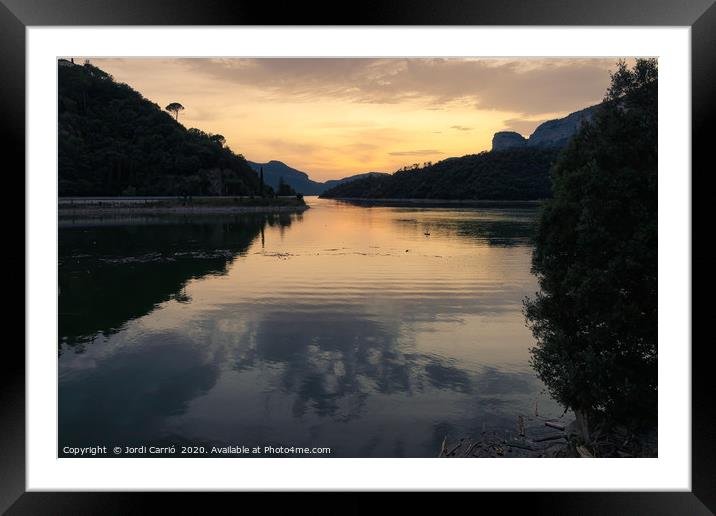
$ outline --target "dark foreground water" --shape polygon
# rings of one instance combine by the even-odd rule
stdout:
[[[176,457],[189,444],[210,452],[212,446],[329,447],[332,453],[318,456],[369,457],[437,456],[444,436],[454,439],[487,431],[514,433],[518,414],[560,415],[560,408],[548,399],[528,363],[532,338],[521,312],[523,298],[536,290],[536,280],[530,273],[530,233],[534,209],[400,208],[367,208],[309,198],[312,208],[301,215],[273,215],[61,220],[59,235],[59,456],[66,446],[176,446]]]

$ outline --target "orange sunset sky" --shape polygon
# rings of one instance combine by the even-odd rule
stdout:
[[[403,166],[489,150],[494,132],[512,129],[528,137],[538,124],[600,102],[610,81],[609,71],[614,69],[618,58],[546,59],[432,58],[428,59],[380,58],[273,58],[251,59],[228,58],[204,59],[90,58],[91,62],[163,107],[177,101],[185,107],[178,120],[185,126],[224,135],[230,148],[254,162],[278,160],[305,172],[314,180],[322,181],[370,171],[393,172]]]

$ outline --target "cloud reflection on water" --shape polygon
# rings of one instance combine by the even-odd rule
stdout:
[[[82,343],[60,357],[60,441],[74,444],[111,438],[118,441],[171,440],[208,443],[281,444],[332,446],[342,456],[433,456],[446,432],[476,432],[483,428],[509,424],[517,410],[528,410],[541,388],[525,360],[530,339],[520,314],[521,299],[533,285],[524,231],[530,220],[522,215],[378,209],[369,214],[362,208],[332,209],[328,205],[309,210],[302,220],[256,221],[159,231],[155,225],[121,229],[133,233],[130,258],[154,247],[161,233],[163,256],[191,256],[184,262],[160,260],[155,268],[145,269],[132,259],[107,252],[108,240],[116,241],[116,231],[99,228],[83,235],[62,257],[61,276],[78,273],[71,263],[73,254],[91,254],[78,260],[82,265],[93,264],[94,291],[105,293],[125,289],[122,295],[91,310],[82,327],[65,324]],[[229,249],[232,255],[199,259],[200,252],[210,256],[218,249]],[[60,333],[61,348],[67,350],[71,339]],[[430,241],[421,234],[425,226],[432,227]],[[88,301],[75,291],[77,307]],[[330,225],[342,225],[344,231],[331,233]],[[96,259],[114,256],[111,266]],[[341,245],[328,246],[332,236]],[[129,305],[116,310],[118,300]],[[258,234],[266,232],[263,246]],[[91,240],[99,243],[85,250]],[[124,286],[117,278],[129,278]]]

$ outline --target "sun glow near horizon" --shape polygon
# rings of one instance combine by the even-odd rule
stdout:
[[[253,162],[278,160],[309,174],[312,180],[323,181],[371,171],[392,172],[403,167],[489,150],[494,132],[511,129],[528,137],[538,124],[600,102],[617,58],[553,59],[427,58],[266,58],[254,59],[232,58],[211,59],[199,58],[89,58],[92,63],[162,107],[172,102],[180,102],[185,108],[178,119],[183,125],[226,136],[227,145]]]

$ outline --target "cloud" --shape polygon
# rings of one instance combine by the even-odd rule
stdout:
[[[415,156],[432,155],[445,154],[442,152],[437,150],[431,149],[425,150],[417,150],[405,151],[389,152],[389,155],[394,156]]]
[[[276,138],[274,139],[265,139],[259,140],[259,143],[267,147],[274,149],[277,156],[280,156],[287,153],[292,154],[296,153],[299,154],[310,154],[322,149],[321,145],[311,143],[281,139]]]
[[[608,69],[613,69],[616,59],[587,58],[583,59],[527,59],[399,58],[265,58],[261,59],[181,59],[181,66],[192,73],[207,75],[216,80],[253,86],[277,102],[302,102],[320,99],[337,99],[360,103],[391,104],[405,102],[423,102],[428,109],[438,109],[446,104],[463,103],[481,109],[495,109],[528,114],[567,112],[600,101],[609,81]]]
[[[374,127],[378,125],[377,122],[371,121],[337,121],[333,122],[325,122],[317,126],[321,128],[334,129],[350,129],[359,128]]]
[[[228,146],[258,162],[278,159],[306,172],[319,181],[371,170],[396,170],[414,161],[424,161],[438,157],[466,155],[489,149],[494,132],[509,128],[527,136],[542,120],[557,118],[600,101],[609,83],[609,72],[617,58],[600,59],[544,58],[265,58],[181,58],[98,58],[91,61],[161,106],[177,100],[187,108],[179,119],[183,124],[226,136]]]

